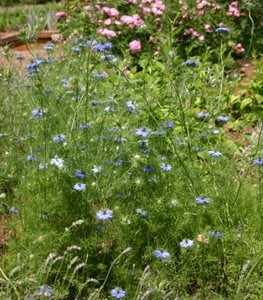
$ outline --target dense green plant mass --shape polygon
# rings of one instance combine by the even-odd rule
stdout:
[[[0,69],[1,111],[0,117],[1,161],[0,193],[2,213],[12,218],[13,237],[8,242],[7,252],[1,259],[0,296],[18,299],[240,299],[248,298],[260,299],[262,292],[262,185],[263,146],[262,141],[262,66],[255,67],[255,81],[246,85],[240,94],[235,91],[241,85],[238,76],[230,71],[235,59],[228,46],[230,32],[226,24],[215,23],[208,43],[212,46],[201,53],[202,45],[193,48],[195,40],[182,42],[186,24],[179,26],[182,41],[175,41],[175,24],[182,19],[165,10],[174,3],[158,1],[129,1],[121,2],[109,1],[106,6],[94,7],[89,3],[67,4],[68,10],[57,12],[58,26],[62,31],[52,38],[56,41],[45,45],[47,53],[44,57],[35,56],[25,64],[20,56],[20,68],[4,67]],[[123,23],[134,22],[132,28],[123,24],[122,31],[114,36],[115,30],[90,26],[102,16],[111,18],[111,22],[120,20],[121,9]],[[246,144],[230,138],[234,130],[244,131],[249,125],[252,132]],[[140,3],[153,10],[144,18],[132,17]],[[186,1],[190,7],[202,2]],[[242,36],[241,28],[234,28],[238,36]],[[58,55],[63,40],[63,54]],[[145,19],[150,26],[142,27]],[[163,40],[159,50],[154,48]],[[258,47],[251,43],[251,51]],[[6,52],[7,58],[11,60],[10,52]],[[161,21],[155,20],[155,12]]]

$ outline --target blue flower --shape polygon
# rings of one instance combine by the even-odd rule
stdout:
[[[104,60],[108,60],[106,61],[111,60],[112,60],[116,57],[114,55],[110,54],[106,54],[99,57],[101,58],[99,59]]]
[[[137,128],[135,132],[135,133],[137,136],[146,137],[150,134],[150,129],[146,128]]]
[[[37,294],[38,296],[51,297],[53,296],[53,288],[51,286],[47,285],[44,285],[40,286],[37,292]]]
[[[79,125],[79,128],[82,129],[86,129],[90,128],[90,125],[88,124],[83,124]]]
[[[143,217],[147,217],[148,216],[148,212],[144,210],[143,210],[140,208],[136,208],[136,213],[137,213]]]
[[[172,129],[174,126],[174,122],[172,121],[165,121],[164,123],[163,121],[161,125],[166,128],[168,129]]]
[[[104,52],[105,51],[105,47],[104,44],[99,43],[93,46],[93,50],[95,50],[97,52]]]
[[[27,157],[27,161],[36,161],[39,159],[37,157],[32,155],[28,155]]]
[[[170,164],[162,163],[161,162],[160,167],[162,171],[167,171],[165,172],[170,171],[172,170],[172,166]]]
[[[38,167],[38,170],[41,170],[48,169],[48,164],[47,163],[45,164],[40,163]]]
[[[108,75],[104,72],[100,73],[94,73],[93,72],[92,77],[98,79],[103,79],[107,77]]]
[[[188,60],[182,63],[182,65],[189,67],[197,67],[198,65],[198,63],[196,61],[192,60]]]
[[[116,138],[115,137],[113,141],[116,143],[126,143],[127,141],[127,139],[122,137],[121,138],[117,137]]]
[[[43,110],[39,109],[33,109],[31,113],[32,117],[35,118],[39,118],[43,116],[44,114]]]
[[[55,45],[52,43],[48,43],[48,44],[43,46],[43,49],[47,51],[52,51],[54,49]]]
[[[106,42],[105,44],[104,42],[104,49],[110,51],[112,50],[113,46],[114,45],[110,42]]]
[[[125,291],[119,288],[115,288],[111,290],[111,296],[116,299],[120,299],[124,297],[125,297],[126,293]]]
[[[186,248],[186,249],[190,248],[194,246],[194,241],[189,239],[184,239],[179,243],[181,248]]]
[[[169,252],[165,251],[163,251],[163,252],[159,250],[155,250],[153,253],[153,255],[157,258],[163,259],[167,259],[170,255]]]
[[[207,198],[200,197],[196,197],[195,200],[195,202],[198,204],[202,204],[200,205],[205,204],[209,204],[211,200],[211,199],[207,197]]]
[[[65,141],[66,140],[66,136],[63,134],[57,134],[59,135],[54,136],[52,140],[57,143],[60,143]]]
[[[75,170],[74,175],[79,178],[82,179],[84,179],[88,177],[86,173],[83,171],[79,170]]]
[[[210,117],[210,114],[206,112],[200,112],[197,114],[197,118],[200,119],[206,119]]]
[[[11,207],[10,209],[9,207],[9,212],[14,214],[18,214],[19,213],[19,209],[16,207]]]
[[[209,155],[213,157],[218,157],[222,156],[222,153],[218,151],[211,150],[207,152],[208,154]]]
[[[212,231],[210,234],[211,237],[214,238],[222,238],[223,234],[221,232],[217,231]]]
[[[23,54],[18,54],[16,57],[17,60],[21,60],[20,61],[25,59],[25,56],[21,55]]]
[[[144,168],[143,166],[143,171],[146,173],[150,173],[154,171],[154,167],[152,166],[145,166]]]
[[[136,110],[138,106],[138,105],[135,101],[129,100],[130,101],[126,101],[125,105],[129,112],[134,113]]]
[[[262,166],[263,164],[263,158],[257,158],[253,160],[253,164],[256,165]]]
[[[72,50],[74,52],[80,52],[80,48],[76,47],[72,47],[71,51]]]
[[[221,115],[217,117],[216,120],[220,122],[227,122],[231,119],[230,118],[229,116]]]
[[[92,169],[93,173],[96,174],[101,173],[103,169],[103,167],[102,166],[98,166],[94,165]]]
[[[219,27],[214,31],[217,33],[227,33],[231,30],[229,28],[225,27]]]
[[[75,190],[80,192],[85,191],[86,187],[86,184],[82,183],[76,183],[73,187]]]
[[[113,216],[113,211],[108,209],[104,210],[99,210],[96,214],[98,220],[108,220],[112,218]]]
[[[97,106],[100,102],[99,100],[95,99],[93,100],[92,100],[88,103],[93,106]]]

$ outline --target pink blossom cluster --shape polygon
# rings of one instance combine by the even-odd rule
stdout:
[[[131,16],[125,15],[121,16],[120,20],[121,24],[128,25],[129,27],[140,26],[144,24],[144,22],[142,18],[137,14],[135,14]]]
[[[229,5],[227,15],[229,16],[240,17],[241,15],[241,13],[238,8],[238,1],[234,1]]]
[[[201,34],[197,31],[192,28],[189,28],[184,30],[184,35],[187,36],[193,37],[197,37],[199,41],[203,41],[205,39],[204,35]]]
[[[146,14],[152,14],[156,16],[162,16],[163,13],[165,9],[165,5],[162,0],[142,0],[140,5],[139,6],[142,12]]]

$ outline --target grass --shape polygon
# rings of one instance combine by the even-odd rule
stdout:
[[[34,57],[32,64],[27,66],[28,76],[22,79],[20,70],[2,68],[1,73],[1,152],[1,201],[12,218],[13,237],[8,243],[8,252],[1,257],[0,296],[20,300],[26,297],[64,299],[100,299],[121,298],[124,294],[127,299],[223,299],[260,299],[262,292],[261,278],[262,268],[262,116],[260,110],[243,110],[240,117],[232,113],[229,95],[239,84],[239,79],[226,72],[233,60],[221,51],[218,63],[211,62],[209,51],[197,57],[191,57],[191,64],[178,55],[173,45],[160,57],[153,57],[149,52],[140,58],[126,52],[124,56],[116,55],[110,45],[102,52],[95,51],[91,41],[98,37],[94,35],[82,39],[77,33],[68,40],[63,58],[58,60],[51,59],[58,46],[49,52],[48,59]],[[254,116],[249,126],[255,129],[250,138],[250,146],[246,148],[230,139],[227,133],[238,126],[245,128],[252,119],[246,119],[247,112]],[[261,80],[262,68],[259,64],[255,84]],[[257,88],[250,90],[252,98],[262,92]],[[103,46],[105,41],[98,40]]]

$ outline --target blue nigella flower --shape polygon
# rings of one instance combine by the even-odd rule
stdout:
[[[104,42],[104,49],[110,51],[112,50],[113,46],[114,45],[110,42],[106,42],[105,44]]]
[[[72,50],[74,52],[80,52],[80,48],[76,47],[72,47],[71,51]]]
[[[212,150],[207,152],[208,154],[209,155],[213,157],[218,157],[222,156],[222,153],[218,151],[217,151]]]
[[[21,55],[23,54],[18,54],[16,57],[17,60],[21,60],[20,61],[25,59],[25,56]]]
[[[93,46],[93,50],[95,50],[97,52],[104,52],[106,50],[104,44],[99,43]]]
[[[137,128],[135,132],[135,135],[143,137],[147,137],[150,133],[150,129],[146,128]]]
[[[136,208],[136,213],[137,213],[143,217],[147,217],[148,216],[148,212],[144,210],[143,210],[140,208]]]
[[[92,169],[92,170],[94,174],[98,174],[102,172],[103,168],[102,166],[98,166],[94,165]]]
[[[53,296],[53,288],[51,286],[47,285],[42,285],[42,287],[41,285],[37,291],[37,294],[38,296],[51,297]]]
[[[78,126],[80,127],[78,128],[83,129],[89,129],[91,126],[88,124],[82,124]]]
[[[197,67],[198,65],[198,63],[196,61],[192,60],[188,60],[182,63],[182,65],[189,67]]]
[[[215,32],[218,33],[227,33],[231,30],[229,28],[225,27],[220,27],[216,28]]]
[[[92,77],[98,79],[103,79],[107,77],[107,74],[104,72],[100,73],[94,73],[93,72]]]
[[[120,299],[124,297],[125,297],[126,293],[125,291],[119,288],[115,288],[111,290],[111,296],[116,299]]]
[[[152,166],[145,166],[144,168],[143,166],[143,171],[146,173],[150,173],[154,171],[154,167]]]
[[[229,116],[221,115],[216,118],[216,120],[220,122],[228,122],[230,120]]]
[[[38,167],[38,170],[41,170],[48,169],[48,164],[47,163],[45,164],[40,163]]]
[[[134,113],[136,110],[138,106],[138,105],[135,101],[129,100],[130,101],[126,101],[125,105],[129,112]]]
[[[100,102],[100,100],[94,99],[95,100],[92,100],[88,103],[92,106],[97,106]]]
[[[162,163],[161,162],[160,167],[162,171],[167,171],[165,172],[170,171],[172,170],[172,166],[170,164]]]
[[[86,188],[86,184],[82,183],[76,183],[73,187],[75,190],[81,192],[85,190]]]
[[[206,119],[210,117],[210,114],[206,112],[200,112],[197,114],[197,118],[200,119]]]
[[[209,204],[211,200],[210,198],[206,197],[207,198],[201,197],[197,197],[196,196],[195,201],[197,204],[202,204],[200,205],[205,204]]]
[[[96,214],[98,220],[108,220],[112,218],[113,216],[113,211],[108,209],[104,210],[99,210]]]
[[[112,60],[116,57],[115,56],[111,54],[107,54],[100,56],[100,59],[103,60],[108,60],[106,61]]]
[[[211,237],[214,238],[222,238],[223,234],[221,232],[217,231],[212,231],[210,234]]]
[[[113,141],[116,143],[126,143],[127,141],[127,139],[122,137],[121,138],[117,137],[116,138],[115,137]]]
[[[79,170],[75,170],[74,175],[79,178],[82,179],[84,179],[88,177],[88,175],[83,171]]]
[[[55,45],[52,43],[48,43],[48,44],[43,46],[43,49],[47,51],[52,51],[54,49]]]
[[[194,246],[194,241],[189,239],[184,239],[179,243],[181,248],[186,248],[186,249],[190,248]]]
[[[54,136],[52,140],[57,143],[60,143],[66,141],[66,136],[63,134],[59,134],[55,136]]]
[[[257,158],[253,160],[253,164],[256,165],[262,166],[263,164],[263,158]]]
[[[174,122],[172,121],[165,121],[164,123],[163,121],[161,125],[166,128],[168,129],[172,129],[174,126]]]
[[[27,161],[36,161],[39,159],[37,157],[32,155],[28,155],[27,157]]]
[[[168,253],[170,252],[164,251],[163,252],[159,250],[155,250],[153,253],[153,254],[156,258],[165,259],[169,258],[170,254]]]
[[[9,212],[14,214],[18,214],[19,213],[19,209],[15,207],[11,207],[10,209],[9,207]]]
[[[44,114],[43,110],[39,109],[33,109],[31,113],[31,116],[34,118],[39,118],[43,116]]]

